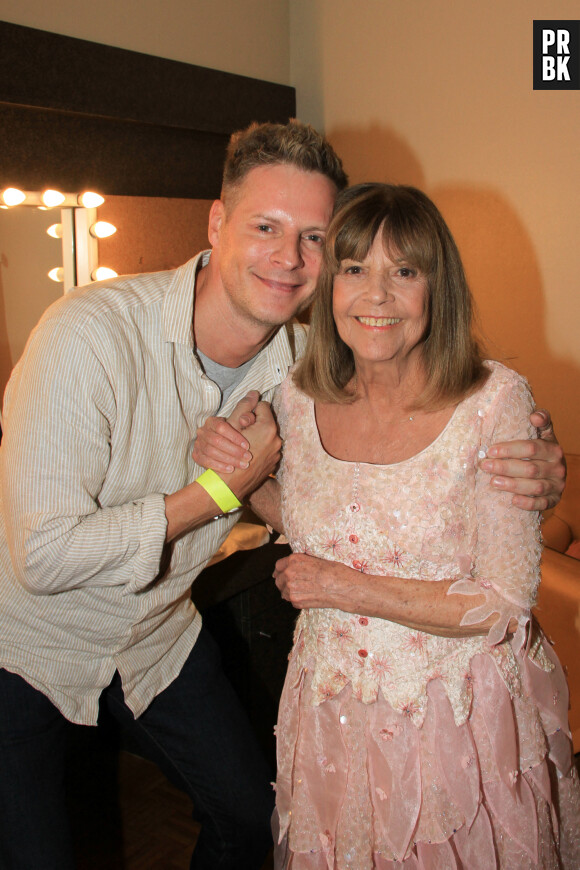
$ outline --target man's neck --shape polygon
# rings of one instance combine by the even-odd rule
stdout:
[[[231,368],[236,368],[252,358],[266,345],[277,331],[279,327],[264,325],[249,321],[241,316],[229,305],[226,297],[221,288],[221,283],[210,258],[209,263],[198,271],[196,278],[195,300],[193,324],[195,343],[199,350],[216,363]]]

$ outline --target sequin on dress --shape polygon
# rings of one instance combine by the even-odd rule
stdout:
[[[469,610],[462,622],[472,624],[497,614],[489,635],[446,639],[383,620],[333,609],[306,609],[299,614],[277,725],[276,867],[297,870],[494,870],[578,870],[580,866],[580,792],[567,723],[568,693],[563,670],[531,615],[539,581],[540,539],[538,515],[511,507],[511,495],[492,491],[488,476],[477,469],[478,459],[491,443],[532,435],[528,417],[533,405],[525,379],[498,363],[489,363],[491,374],[483,387],[459,404],[446,427],[431,445],[410,459],[386,466],[337,460],[324,451],[317,430],[313,401],[296,388],[289,374],[280,391],[278,413],[284,445],[280,475],[284,529],[294,551],[341,562],[367,574],[417,578],[429,583],[454,578],[449,594],[485,594],[486,605]],[[511,641],[504,638],[512,616],[519,626]]]

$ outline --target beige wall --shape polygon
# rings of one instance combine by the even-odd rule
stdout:
[[[105,44],[289,85],[289,0],[164,0],[62,0],[52,3],[45,0],[0,0],[0,20],[6,21]]]
[[[580,91],[533,91],[532,86],[532,23],[534,19],[579,19],[578,0],[490,0],[486,3],[459,0],[291,0],[291,82],[297,89],[299,116],[325,129],[344,161],[352,180],[393,180],[422,186],[440,206],[460,245],[492,355],[504,359],[530,378],[538,403],[552,410],[560,440],[566,450],[580,453],[580,245],[578,241],[580,174]]]

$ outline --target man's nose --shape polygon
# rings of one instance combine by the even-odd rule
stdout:
[[[301,251],[301,238],[286,234],[279,239],[275,247],[271,256],[272,262],[278,266],[287,270],[301,268],[304,264]]]

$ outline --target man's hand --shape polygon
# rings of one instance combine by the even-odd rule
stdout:
[[[481,469],[493,475],[490,483],[496,488],[514,493],[512,504],[526,510],[543,510],[553,507],[559,502],[565,485],[566,475],[566,466],[563,451],[556,439],[549,412],[544,410],[539,410],[531,414],[530,421],[538,430],[538,439],[506,442],[494,445],[488,451],[487,458],[480,462]]]
[[[231,473],[221,473],[222,478],[241,501],[256,489],[275,468],[280,458],[281,442],[276,423],[268,403],[258,402],[259,394],[254,392],[239,403],[229,421],[241,427],[245,423],[248,427],[248,439],[242,438],[248,449],[241,452],[248,452],[251,461],[246,460],[243,467],[238,467]],[[195,481],[182,489],[165,497],[165,510],[167,522],[166,538],[168,542],[206,523],[216,516],[217,505],[201,485]],[[231,430],[238,439],[239,433],[230,426]],[[209,466],[219,472],[217,467],[213,464]],[[229,425],[226,421],[222,421],[225,427]]]
[[[240,501],[253,492],[275,469],[280,459],[282,443],[278,433],[278,428],[269,404],[265,402],[259,402],[252,413],[255,417],[255,422],[246,429],[247,437],[251,459],[246,468],[238,468],[229,474],[225,473],[221,475],[223,480],[237,496]]]
[[[229,418],[219,417],[209,417],[198,430],[192,454],[194,461],[203,468],[210,468],[219,474],[230,474],[236,469],[247,469],[252,458],[249,440],[240,433],[256,421],[255,409],[259,401],[259,391],[251,391],[238,402]]]

